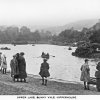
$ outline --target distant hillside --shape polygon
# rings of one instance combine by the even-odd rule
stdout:
[[[93,19],[91,20],[83,20],[71,23],[67,24],[63,26],[53,27],[45,28],[44,31],[49,31],[53,34],[58,34],[62,31],[66,29],[69,29],[73,27],[74,29],[78,30],[82,30],[83,27],[90,28],[91,27],[99,21],[97,19]]]

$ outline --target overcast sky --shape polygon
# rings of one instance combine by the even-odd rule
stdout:
[[[99,19],[100,17],[100,0],[0,0],[0,25],[42,25],[55,26],[64,25],[70,22],[74,22],[79,20],[88,19]]]

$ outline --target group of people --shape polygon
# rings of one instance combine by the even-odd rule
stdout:
[[[24,56],[24,52],[20,52],[22,53],[18,53],[14,55],[13,54],[13,58],[10,62],[11,72],[11,76],[13,80],[13,81],[17,81],[15,80],[22,82],[26,82],[27,73],[26,72],[26,62]]]
[[[14,55],[13,54],[13,59],[10,61],[11,73],[12,80],[15,82],[15,81],[26,82],[27,75],[26,70],[26,62],[24,56],[24,52],[20,52],[22,53],[18,53]],[[46,55],[43,51],[41,56],[43,59],[43,63],[41,63],[40,71],[39,74],[42,78],[42,85],[45,85],[46,87],[47,83],[47,77],[51,76],[50,75],[49,70],[49,64],[47,62],[48,58],[49,60],[49,56],[48,52]],[[85,63],[82,65],[80,71],[81,69],[81,75],[80,80],[84,82],[84,88],[85,90],[89,90],[90,74],[90,70],[88,62],[90,60],[86,59],[85,58]],[[4,74],[6,74],[7,64],[6,57],[5,55],[1,56],[2,54],[0,51],[0,60],[1,72]],[[95,72],[96,82],[96,86],[98,91],[100,92],[100,62],[99,62],[96,67],[97,71]]]
[[[3,57],[1,52],[0,51],[0,62],[1,72],[4,74],[6,74],[7,64],[6,57],[3,53]]]
[[[89,90],[89,84],[91,80],[90,75],[90,70],[88,62],[90,60],[86,59],[85,58],[85,62],[81,67],[81,75],[80,80],[84,82],[84,88],[85,90]],[[95,74],[96,82],[95,80],[96,84],[95,82],[97,90],[99,93],[100,91],[100,62],[99,62],[96,67],[97,71],[96,70]]]
[[[15,81],[20,82],[18,81],[22,82],[26,82],[27,75],[26,70],[26,62],[24,56],[24,52],[20,52],[22,53],[18,53],[14,55],[13,56],[13,57],[10,62],[11,74],[12,79],[15,83]],[[41,56],[43,59],[43,63],[41,64],[40,71],[39,73],[42,78],[42,85],[45,85],[46,87],[47,83],[47,77],[51,76],[50,75],[49,70],[49,63],[48,65],[47,61],[49,58],[49,54],[47,53],[46,55],[43,51]],[[6,57],[4,54],[3,57],[1,51],[0,53],[0,60],[1,72],[4,74],[6,74],[7,64]]]

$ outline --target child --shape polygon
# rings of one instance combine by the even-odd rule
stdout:
[[[41,65],[40,71],[39,74],[41,75],[42,79],[42,85],[45,85],[46,87],[47,83],[47,77],[51,76],[50,75],[49,70],[49,64],[47,63],[47,59],[44,59],[44,61]]]

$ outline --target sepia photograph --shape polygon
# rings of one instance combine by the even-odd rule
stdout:
[[[30,99],[38,98],[39,99],[46,99],[45,96],[48,96],[49,99],[68,99],[70,95],[70,99],[76,99],[78,95],[88,96],[86,95],[99,96],[100,94],[100,0],[0,0],[0,96],[16,96],[17,99],[25,98]]]

